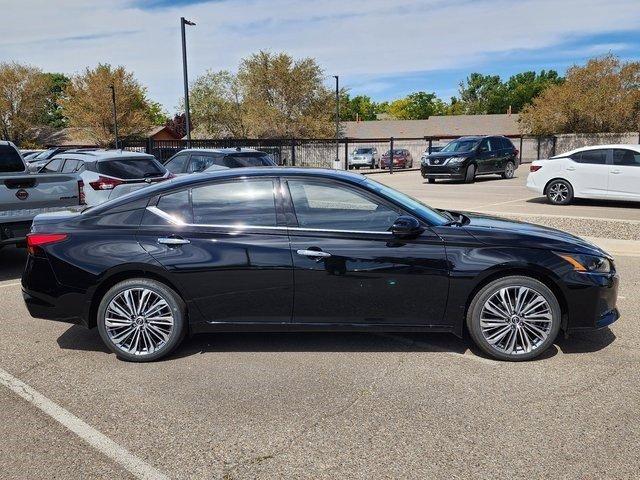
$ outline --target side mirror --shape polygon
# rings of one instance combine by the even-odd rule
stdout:
[[[416,237],[421,234],[424,230],[420,223],[416,218],[409,216],[402,216],[397,218],[391,227],[391,231],[394,236],[400,238],[411,238]]]

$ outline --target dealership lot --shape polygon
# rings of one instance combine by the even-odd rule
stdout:
[[[471,185],[443,182],[427,186],[416,171],[372,176],[436,206],[509,215],[620,243],[617,266],[621,276],[620,300],[621,320],[609,329],[562,339],[538,361],[518,364],[494,362],[469,349],[470,342],[446,335],[306,334],[217,334],[190,339],[166,361],[149,364],[132,364],[119,361],[102,344],[95,330],[29,318],[21,301],[19,282],[25,252],[11,248],[0,250],[0,305],[3,333],[0,337],[0,371],[25,383],[142,462],[141,476],[232,478],[467,478],[483,476],[526,478],[547,476],[551,472],[562,478],[631,478],[640,468],[637,450],[640,439],[640,377],[636,369],[640,360],[640,299],[640,249],[634,249],[640,226],[640,205],[583,201],[567,207],[554,207],[536,199],[524,187],[523,167],[515,180],[482,179]],[[126,458],[99,444],[93,448],[37,407],[29,390],[22,396],[0,386],[0,473],[9,478],[49,478],[54,471],[60,478],[82,475],[87,478],[128,477]]]

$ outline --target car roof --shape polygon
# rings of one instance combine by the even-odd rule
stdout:
[[[104,203],[92,208],[92,212],[99,213],[152,196],[191,185],[195,186],[216,179],[225,179],[272,176],[305,176],[311,178],[327,178],[340,180],[355,184],[363,183],[367,179],[363,175],[342,170],[293,167],[277,167],[246,167],[197,173],[176,177],[163,182],[157,183],[110,201]]]
[[[186,152],[190,153],[194,152],[199,153],[203,152],[210,153],[215,153],[229,155],[227,154],[248,153],[266,153],[252,148],[213,148],[215,149],[207,148],[188,148],[176,153],[181,153]]]
[[[74,149],[61,152],[52,158],[67,158],[81,160],[85,162],[97,162],[118,159],[128,159],[139,158],[154,159],[156,158],[152,155],[144,153],[124,150],[106,149]]]
[[[605,144],[603,145],[596,145],[580,147],[561,154],[556,155],[550,158],[560,158],[572,155],[573,154],[585,151],[601,149],[605,149],[620,148],[633,150],[640,153],[640,145],[636,144]]]

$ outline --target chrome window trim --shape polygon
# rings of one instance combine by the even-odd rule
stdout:
[[[154,206],[149,206],[145,208],[151,213],[156,215],[173,224],[179,226],[213,228],[223,228],[237,231],[238,230],[257,229],[273,231],[317,232],[326,233],[342,233],[363,234],[392,235],[392,232],[386,231],[345,230],[333,229],[326,229],[279,226],[238,225],[203,224],[197,224],[181,222],[171,215]]]

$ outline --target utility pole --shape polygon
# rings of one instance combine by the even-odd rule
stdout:
[[[115,149],[118,149],[119,143],[118,129],[117,114],[115,87],[112,83],[110,86],[112,101],[113,121],[114,125],[115,141]]]
[[[335,140],[336,142],[336,167],[339,163],[339,76],[334,76],[336,84],[335,88],[336,102],[335,122],[336,126]]]
[[[183,65],[184,95],[185,115],[185,123],[187,138],[187,144],[189,148],[191,145],[191,125],[190,118],[189,95],[188,77],[187,68],[186,38],[185,27],[186,25],[193,26],[197,25],[194,22],[187,20],[182,16],[180,20],[181,30],[182,49]]]

